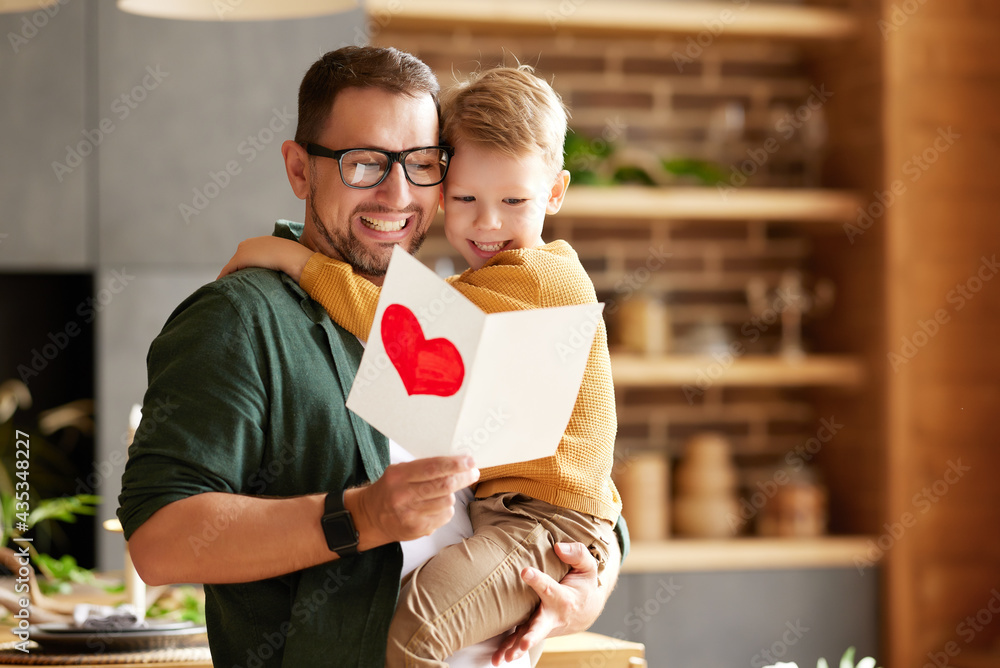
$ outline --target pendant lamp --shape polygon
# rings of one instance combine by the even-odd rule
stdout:
[[[0,0],[0,13],[12,13],[44,10],[57,4],[59,0]]]
[[[118,0],[117,5],[120,10],[130,13],[159,18],[211,21],[236,21],[292,19],[313,17],[347,11],[358,7],[357,0]]]

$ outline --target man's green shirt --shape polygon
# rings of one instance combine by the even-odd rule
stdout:
[[[389,462],[387,440],[344,406],[363,351],[356,338],[341,328],[286,275],[255,268],[233,274],[199,289],[176,309],[152,345],[147,358],[149,387],[144,399],[143,418],[131,447],[122,485],[119,514],[127,538],[156,511],[171,502],[208,491],[281,497],[340,490],[379,477]],[[242,584],[206,586],[206,612],[213,663],[220,667],[382,666],[387,632],[396,601],[402,560],[398,543],[350,557],[271,579]],[[212,540],[226,540],[227,517],[205,517],[188,544],[195,558]],[[261,540],[281,540],[280,536],[261,536]]]

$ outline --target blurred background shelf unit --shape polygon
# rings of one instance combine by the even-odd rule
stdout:
[[[1000,4],[968,0],[943,3],[884,0],[809,0],[801,2],[534,2],[513,1],[454,4],[405,3],[397,13],[376,12],[369,26],[374,41],[416,51],[443,79],[515,56],[549,78],[573,110],[572,127],[599,149],[610,142],[643,147],[661,156],[709,159],[725,164],[730,185],[747,177],[728,202],[757,188],[810,188],[824,194],[855,193],[818,225],[809,214],[752,213],[748,201],[727,212],[711,190],[689,207],[678,191],[571,190],[564,212],[550,222],[550,237],[572,236],[610,307],[639,290],[617,282],[644,265],[654,249],[672,253],[642,287],[666,295],[674,335],[681,337],[709,309],[718,322],[741,325],[749,315],[744,293],[748,277],[799,268],[834,282],[838,293],[828,315],[806,325],[811,354],[845,356],[865,374],[857,386],[715,386],[689,403],[680,386],[619,387],[620,449],[658,448],[675,454],[690,435],[711,427],[730,436],[736,452],[787,451],[816,429],[817,420],[835,418],[844,429],[814,458],[830,491],[830,533],[869,537],[887,546],[879,605],[872,599],[874,580],[851,569],[781,572],[714,571],[701,580],[693,574],[653,623],[635,616],[636,608],[663,589],[657,573],[625,574],[624,593],[605,612],[602,630],[613,633],[624,627],[666,665],[735,665],[751,662],[753,653],[725,653],[770,612],[805,603],[788,595],[797,591],[827,610],[857,596],[828,659],[852,643],[864,654],[879,650],[853,633],[881,625],[880,665],[914,667],[958,645],[957,666],[976,656],[995,666],[1000,628],[994,621],[965,646],[956,626],[992,599],[1000,557],[998,489],[990,472],[998,466],[994,419],[998,403],[1000,290],[979,281],[998,246],[996,168],[1000,64]],[[897,542],[888,531],[914,509],[914,496],[942,480],[950,461],[977,464]],[[942,308],[951,319],[917,355],[891,366],[889,361]],[[970,286],[979,290],[958,309],[947,295]],[[712,618],[709,639],[684,621]],[[764,161],[749,162],[771,138],[779,143]],[[739,613],[748,599],[762,606],[751,621]],[[792,651],[782,659],[813,666],[816,660]],[[702,560],[735,552],[706,545]],[[826,638],[838,637],[833,625],[814,617]],[[654,543],[650,559],[670,563]],[[600,209],[606,220],[583,218]]]
[[[620,160],[687,160],[719,166],[715,181],[708,186],[689,176],[657,177],[658,187],[574,183],[562,211],[548,220],[545,239],[565,238],[576,248],[606,306],[619,406],[619,454],[653,450],[677,458],[692,435],[713,430],[729,438],[746,482],[779,463],[786,452],[812,438],[826,419],[846,425],[812,462],[830,487],[830,530],[837,534],[874,534],[881,489],[877,474],[862,481],[868,487],[858,495],[854,480],[837,474],[857,450],[879,457],[878,421],[847,418],[858,406],[877,404],[878,378],[869,373],[871,342],[818,334],[850,322],[875,318],[870,300],[855,313],[858,284],[850,268],[817,257],[843,252],[843,225],[853,222],[864,200],[853,187],[831,188],[824,161],[835,120],[830,118],[831,103],[850,96],[816,79],[813,59],[820,50],[852,42],[859,28],[855,14],[842,8],[820,8],[794,3],[493,3],[368,3],[372,41],[414,52],[435,69],[444,86],[463,73],[502,62],[530,64],[556,88],[572,111],[571,128],[586,149],[571,171],[593,172],[607,182],[607,166],[589,164],[586,151]],[[747,285],[755,281],[773,290],[790,271],[801,272],[806,282],[829,277],[837,289],[828,316],[804,320],[805,356],[794,365],[779,356],[782,326],[772,318],[762,322],[749,304]],[[662,347],[647,358],[623,347],[621,314],[643,299],[661,303],[667,316]],[[436,225],[421,254],[428,263],[464,269]],[[735,344],[739,352],[729,362],[725,353]],[[828,460],[835,476],[826,479]]]
[[[578,153],[566,160],[571,172],[596,172],[598,184],[576,176],[561,213],[548,219],[544,239],[564,238],[576,248],[606,308],[620,420],[615,456],[625,465],[640,453],[659,453],[675,463],[692,437],[711,430],[730,442],[743,496],[830,423],[838,430],[808,461],[829,489],[829,534],[812,539],[756,539],[751,520],[739,539],[636,541],[621,582],[594,630],[644,642],[651,665],[752,665],[762,638],[779,637],[790,614],[822,630],[799,641],[782,659],[813,666],[819,656],[836,657],[851,643],[867,655],[878,652],[878,568],[859,573],[856,559],[880,532],[884,495],[882,402],[884,354],[879,352],[882,303],[881,233],[872,227],[860,254],[844,233],[871,191],[867,179],[842,179],[831,171],[831,146],[843,140],[858,116],[875,130],[863,141],[879,145],[879,123],[871,120],[871,94],[856,107],[851,86],[837,87],[817,58],[856,68],[860,78],[879,66],[851,55],[858,33],[871,30],[853,9],[788,3],[699,2],[399,3],[372,2],[368,30],[374,43],[410,50],[432,66],[445,87],[458,76],[503,62],[530,64],[555,87],[571,110]],[[772,289],[790,272],[800,272],[810,291],[818,279],[830,279],[837,292],[825,315],[803,320],[804,353],[794,363],[781,355],[781,318],[762,319],[750,303],[747,286],[756,282]],[[660,160],[719,167],[715,180],[657,173],[654,187],[606,183],[610,169],[632,160],[653,171]],[[622,315],[644,300],[663,309],[662,340],[644,355],[623,345]],[[420,257],[443,271],[464,269],[435,224]],[[758,608],[748,619],[747,600]],[[588,160],[587,150],[607,161]]]
[[[825,419],[846,427],[808,463],[825,475],[822,460],[845,440],[857,439],[856,422],[844,421],[840,411],[860,402],[871,404],[869,360],[861,348],[853,349],[836,341],[808,350],[803,357],[790,359],[778,354],[782,326],[776,312],[759,319],[748,305],[747,284],[756,279],[774,287],[790,269],[810,272],[815,256],[835,243],[844,223],[851,220],[861,200],[853,191],[749,187],[723,198],[713,187],[644,188],[633,186],[572,187],[563,211],[547,221],[547,237],[568,239],[578,251],[606,307],[619,412],[618,454],[626,462],[632,453],[658,451],[676,460],[691,437],[706,430],[722,433],[730,441],[742,474],[742,488],[747,491],[788,453],[813,438]],[[622,344],[625,312],[643,301],[658,301],[666,314],[661,350],[648,355],[626,349]],[[433,233],[422,252],[430,260],[453,255],[440,233]],[[834,516],[831,524],[837,534],[866,534],[872,530]],[[833,515],[844,498],[855,498],[851,484],[830,490]],[[831,316],[806,322],[806,344],[813,346],[813,330],[828,327]],[[852,294],[836,296],[833,311]],[[836,409],[823,409],[831,395]],[[699,339],[707,348],[695,351]]]

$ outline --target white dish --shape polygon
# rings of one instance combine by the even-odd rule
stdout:
[[[29,639],[48,651],[75,653],[98,653],[132,651],[206,645],[207,641],[206,628],[189,623],[181,625],[175,624],[152,625],[148,628],[116,631],[82,630],[61,624],[45,624],[30,626],[28,630]]]

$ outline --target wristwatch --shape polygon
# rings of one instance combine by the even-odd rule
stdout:
[[[352,556],[358,553],[359,534],[356,529],[350,512],[345,507],[343,499],[343,492],[329,492],[325,498],[324,513],[321,519],[321,524],[329,550],[337,553],[341,557]]]

